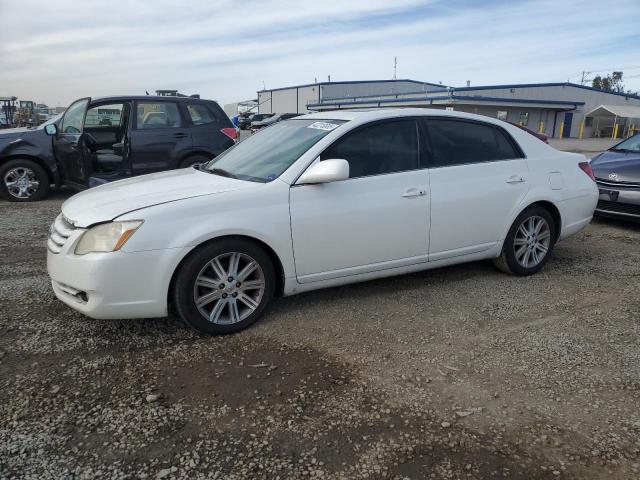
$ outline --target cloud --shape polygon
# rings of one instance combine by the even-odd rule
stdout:
[[[569,0],[562,2],[540,1],[396,0],[392,1],[354,0],[295,1],[291,0],[207,1],[180,2],[123,0],[74,2],[67,0],[48,2],[0,0],[0,95],[12,95],[53,104],[67,104],[77,97],[127,93],[138,94],[161,88],[176,88],[186,93],[197,93],[224,103],[254,97],[256,89],[298,84],[332,76],[332,80],[392,78],[394,56],[399,58],[398,76],[454,85],[474,84],[579,80],[580,71],[627,67],[626,77],[640,74],[633,46],[638,44],[637,20],[640,6],[636,0],[619,0],[614,9],[600,2]],[[640,76],[626,81],[628,88],[640,89]]]

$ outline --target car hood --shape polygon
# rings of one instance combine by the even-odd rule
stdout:
[[[84,228],[100,222],[110,221],[126,213],[152,206],[194,197],[221,193],[246,188],[254,187],[259,184],[220,176],[200,171],[194,168],[186,168],[135,177],[106,184],[87,190],[73,196],[62,204],[62,213],[74,226]]]
[[[595,177],[600,180],[628,183],[640,183],[640,153],[606,151],[593,158],[591,162]]]

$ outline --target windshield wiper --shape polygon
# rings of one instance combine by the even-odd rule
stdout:
[[[206,170],[210,173],[230,178],[236,179],[238,178],[236,175],[221,168],[212,168],[214,169],[208,170]]]
[[[622,148],[615,148],[615,147],[610,149],[611,151],[622,152],[631,153],[635,153],[635,151],[633,150]]]

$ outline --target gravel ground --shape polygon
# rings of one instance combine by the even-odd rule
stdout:
[[[42,203],[23,205],[0,203],[0,478],[167,478],[270,479],[284,478],[455,479],[515,478],[640,479],[640,226],[599,219],[578,235],[560,243],[544,272],[529,278],[513,278],[497,272],[488,261],[310,293],[277,301],[263,320],[249,330],[233,336],[207,338],[194,333],[174,319],[97,321],[83,317],[54,299],[46,274],[44,241],[50,224],[68,193],[58,192]]]

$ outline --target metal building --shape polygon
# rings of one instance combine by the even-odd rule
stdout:
[[[604,137],[625,137],[640,129],[640,96],[622,93],[605,92],[591,87],[570,83],[552,83],[449,87],[437,84],[404,79],[396,80],[338,82],[325,82],[267,90],[257,92],[259,113],[306,113],[310,111],[381,107],[401,107],[406,106],[457,110],[485,115],[519,124],[552,137],[575,138]],[[610,112],[623,112],[627,116],[610,115]]]

